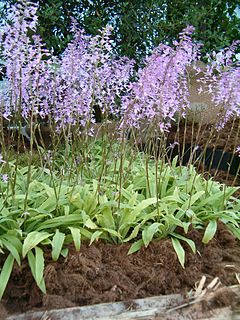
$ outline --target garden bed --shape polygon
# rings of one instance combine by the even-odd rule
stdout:
[[[205,123],[201,124],[197,122],[193,123],[190,121],[186,122],[183,120],[178,124],[173,124],[166,136],[167,159],[173,160],[174,156],[178,156],[181,161],[182,165],[186,165],[190,163],[194,164],[198,172],[204,174],[205,178],[213,177],[214,180],[231,185],[239,186],[240,156],[235,152],[240,138],[239,125],[239,119],[230,119],[221,130],[216,130],[213,128],[214,124]],[[143,131],[142,137],[138,140],[140,149],[150,153],[155,154],[157,149],[161,144],[161,140],[156,139],[156,136],[152,137],[149,146],[149,133]]]
[[[196,166],[199,172],[203,174],[205,178],[213,177],[213,180],[223,183],[229,186],[233,185],[238,186],[240,185],[239,172],[240,174],[240,157],[235,153],[236,145],[240,138],[239,125],[239,119],[235,119],[235,121],[228,121],[224,127],[224,128],[213,134],[211,138],[209,137],[211,130],[211,125],[207,124],[201,125],[197,123],[193,125],[190,123],[186,125],[183,121],[178,128],[179,132],[176,136],[177,126],[173,126],[170,131],[168,138],[168,143],[174,143],[175,140],[182,146],[184,141],[186,147],[185,148],[185,165],[188,161],[190,156],[189,146],[193,145],[198,146],[195,157],[201,154],[201,151],[207,147],[205,154],[205,159],[202,155],[202,161],[196,161]],[[240,190],[237,190],[234,196],[239,197],[240,193]],[[175,147],[175,154],[178,154],[177,147]],[[231,164],[229,169],[229,163]]]
[[[10,316],[5,320],[31,320],[42,319],[75,320],[90,320],[94,319],[105,320],[124,320],[164,320],[185,320],[189,319],[216,320],[223,320],[228,319],[237,320],[240,314],[238,307],[238,303],[240,296],[240,288],[217,287],[219,283],[215,281],[216,277],[203,291],[200,290],[199,295],[196,295],[197,291],[187,298],[180,294],[165,295],[150,297],[143,299],[137,299],[119,302],[107,303],[78,307],[73,307],[61,309],[56,309],[41,311],[36,311]],[[217,285],[212,287],[213,283]]]
[[[240,150],[239,137],[239,63],[235,63],[236,44],[209,55],[207,65],[203,64],[199,45],[192,40],[193,26],[188,26],[179,33],[179,39],[170,44],[160,44],[138,66],[129,57],[119,57],[112,42],[111,29],[107,26],[94,36],[89,36],[75,22],[72,27],[73,37],[61,55],[57,56],[46,49],[45,45],[37,35],[37,6],[21,0],[17,5],[12,7],[2,29],[1,46],[2,50],[0,66],[4,79],[1,87],[0,144],[0,317],[30,311],[43,313],[36,317],[47,320],[58,317],[45,314],[45,310],[70,308],[122,301],[126,311],[134,306],[137,299],[177,293],[187,305],[194,291],[197,297],[211,289],[227,288],[207,301],[191,318],[198,318],[202,311],[235,306],[239,299],[227,289],[240,284],[240,248],[239,244],[240,200],[235,197],[239,188],[225,186],[239,185]],[[222,129],[222,122],[230,120]],[[224,185],[211,180],[221,180]]]
[[[80,252],[76,252],[74,247],[70,247],[70,252],[67,258],[61,258],[56,262],[52,262],[50,252],[45,252],[45,279],[47,290],[47,295],[43,295],[37,287],[25,260],[21,269],[15,266],[1,304],[1,316],[8,314],[25,312],[31,310],[35,311],[89,305],[107,302],[125,301],[159,295],[166,295],[174,293],[180,293],[186,296],[189,291],[193,289],[204,274],[208,285],[215,277],[219,277],[222,284],[227,286],[239,284],[236,277],[240,270],[240,248],[239,243],[230,233],[223,224],[219,224],[218,231],[214,238],[208,245],[204,245],[201,241],[203,233],[199,231],[190,231],[188,236],[196,242],[197,254],[193,254],[186,245],[186,258],[185,269],[182,268],[172,247],[171,242],[167,239],[151,243],[147,249],[141,249],[138,253],[127,255],[130,244],[113,245],[101,242],[95,243],[89,247],[86,243],[82,244]],[[217,307],[223,307],[231,305],[235,300],[223,295],[218,298]]]
[[[185,141],[185,143],[196,144],[203,149],[207,145],[208,148],[213,148],[223,150],[223,149],[228,152],[233,152],[236,147],[236,141],[238,142],[240,137],[239,126],[239,118],[235,119],[232,119],[227,122],[222,129],[216,131],[214,130],[210,137],[210,133],[214,124],[210,124],[206,123],[204,124],[196,123],[192,124],[189,120],[186,125],[184,121],[180,122],[179,129],[177,125],[173,125],[168,136],[168,140],[173,143],[175,140],[181,144]],[[179,130],[179,134],[176,134],[177,130]]]

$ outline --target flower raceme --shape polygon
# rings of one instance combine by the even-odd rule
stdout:
[[[59,71],[56,77],[56,106],[54,110],[54,118],[63,125],[68,124],[80,124],[82,128],[95,121],[94,115],[96,111],[96,106],[100,111],[100,120],[104,121],[118,116],[120,111],[120,105],[117,101],[128,89],[128,84],[133,71],[134,62],[125,57],[118,58],[114,55],[113,50],[112,42],[110,38],[110,28],[106,27],[96,37],[90,37],[84,34],[82,30],[75,30],[75,35],[73,41],[71,41],[61,57],[59,61]]]
[[[235,53],[237,48],[239,47],[240,41],[236,41],[228,48],[222,49],[219,53],[214,52],[208,55],[208,64],[205,69],[203,76],[199,80],[200,84],[205,85],[205,89],[211,97],[216,109],[220,110],[219,117],[219,122],[216,124],[219,129],[223,127],[228,120],[233,117],[239,117],[240,115],[240,61],[235,59]],[[197,73],[203,71],[197,68],[196,68]],[[200,91],[202,88],[200,85]]]
[[[154,127],[163,131],[168,129],[177,112],[184,113],[185,109],[189,107],[187,72],[187,67],[199,58],[199,46],[193,43],[190,36],[194,30],[190,25],[179,34],[179,41],[175,41],[172,46],[161,44],[153,50],[153,52],[146,60],[145,67],[138,72],[138,81],[132,84],[131,93],[123,98],[123,114],[125,114],[125,123],[131,126],[139,127],[140,123],[149,124],[154,124]]]
[[[45,48],[39,36],[35,35],[30,38],[28,34],[29,30],[35,31],[37,23],[36,5],[23,2],[12,7],[7,21],[12,21],[5,24],[1,38],[4,49],[2,53],[6,68],[7,91],[4,92],[8,97],[5,101],[3,116],[8,119],[16,112],[20,112],[21,117],[26,120],[32,115],[36,118],[44,118],[51,115],[52,119],[58,126],[73,125],[78,125],[82,128],[88,124],[95,121],[94,114],[96,106],[100,109],[101,119],[113,118],[119,115],[120,104],[116,102],[121,100],[121,96],[128,91],[128,83],[133,72],[134,62],[125,57],[119,58],[114,54],[113,45],[111,38],[111,28],[108,26],[95,37],[88,36],[73,24],[74,37],[60,57],[55,57]]]
[[[27,119],[30,114],[42,114],[43,110],[43,98],[41,94],[42,89],[45,85],[45,75],[47,71],[47,59],[50,55],[49,51],[45,49],[39,36],[34,34],[31,38],[28,35],[29,32],[35,33],[37,24],[37,5],[32,3],[20,2],[11,7],[7,21],[2,29],[1,39],[3,50],[2,55],[6,69],[6,81],[7,83],[5,93],[6,96],[3,115],[8,120],[14,113],[20,113],[23,118]]]
[[[122,112],[123,116],[122,125],[126,125],[136,128],[150,128],[150,131],[161,132],[167,131],[175,120],[177,115],[183,117],[190,106],[189,97],[189,70],[195,71],[195,75],[201,74],[201,77],[196,81],[200,81],[199,95],[204,88],[204,93],[210,96],[214,104],[219,115],[216,125],[216,130],[221,129],[230,118],[240,116],[240,61],[234,60],[235,54],[240,42],[236,40],[230,47],[208,56],[208,64],[203,68],[199,67],[205,64],[200,63],[200,44],[194,44],[191,38],[194,28],[189,26],[179,34],[179,41],[174,41],[172,46],[161,44],[153,50],[152,54],[146,58],[145,66],[138,71],[138,80],[132,84],[130,93],[122,98]]]
[[[91,123],[95,122],[97,110],[99,114],[99,120],[104,121],[122,118],[122,126],[130,126],[139,128],[142,124],[150,126],[154,130],[167,131],[178,113],[183,116],[189,107],[188,68],[200,59],[199,50],[200,45],[194,43],[191,38],[194,28],[188,25],[180,34],[178,41],[174,41],[172,45],[161,44],[153,50],[152,54],[146,58],[144,67],[139,70],[138,74],[134,77],[134,62],[126,57],[117,57],[114,52],[114,44],[111,38],[111,27],[107,26],[95,36],[87,36],[73,21],[72,30],[74,37],[60,57],[56,57],[46,49],[38,35],[28,35],[36,32],[37,22],[37,5],[30,2],[22,1],[11,8],[7,21],[3,27],[1,36],[2,56],[6,70],[5,77],[5,85],[1,89],[2,102],[3,107],[2,116],[9,120],[17,112],[24,121],[28,121],[31,115],[36,120],[49,118],[61,128],[71,124],[82,130],[88,128]],[[235,51],[238,44],[237,42],[231,47],[211,56],[210,61],[200,81],[205,84],[215,103],[225,108],[225,120],[233,114],[239,115],[239,89],[240,73],[239,64],[232,64]]]

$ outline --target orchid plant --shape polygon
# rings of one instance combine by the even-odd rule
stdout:
[[[170,44],[159,44],[145,60],[142,68],[136,73],[134,62],[126,57],[120,57],[116,56],[111,38],[111,27],[107,26],[95,36],[90,36],[78,27],[77,23],[73,20],[72,25],[73,39],[68,45],[65,51],[58,57],[54,56],[51,52],[45,49],[45,45],[36,33],[37,25],[37,5],[27,1],[19,1],[17,5],[12,6],[9,15],[1,29],[2,59],[2,68],[5,85],[1,87],[1,106],[2,118],[9,123],[27,123],[32,131],[26,135],[31,143],[31,153],[33,150],[34,136],[37,124],[42,120],[53,126],[52,130],[57,138],[56,149],[52,154],[54,159],[60,140],[57,129],[70,132],[76,141],[80,136],[93,134],[92,125],[97,120],[107,123],[116,120],[120,120],[120,125],[115,131],[125,133],[125,129],[137,128],[141,135],[147,130],[158,139],[165,138],[172,124],[177,122],[187,114],[190,107],[189,96],[189,79],[188,68],[194,66],[196,73],[201,73],[200,84],[204,84],[204,89],[212,98],[215,104],[221,107],[223,111],[214,130],[221,128],[231,116],[239,116],[240,95],[238,90],[240,81],[239,62],[233,60],[238,44],[237,40],[231,47],[209,56],[209,63],[204,70],[198,67],[198,62],[201,58],[200,53],[200,45],[192,41],[193,26],[187,26],[179,35],[179,39]],[[70,141],[70,148],[77,149],[71,145],[74,141],[65,139],[66,144]],[[87,148],[87,139],[85,141],[83,149]],[[108,152],[106,145],[102,153]],[[83,158],[88,159],[90,154],[86,154]],[[121,135],[123,141],[127,135]],[[160,156],[166,155],[166,149]],[[29,171],[32,163],[29,159]],[[180,147],[175,140],[174,145]]]
[[[219,219],[239,238],[239,215],[240,201],[232,196],[238,188],[229,188],[211,180],[205,180],[189,162],[188,166],[178,166],[178,156],[166,163],[166,150],[157,159],[134,149],[126,139],[125,129],[137,129],[142,135],[144,130],[151,131],[158,139],[168,133],[172,124],[185,117],[190,106],[188,68],[192,66],[202,75],[199,80],[216,104],[222,107],[224,117],[218,117],[217,130],[232,116],[239,116],[240,97],[239,93],[240,81],[239,63],[233,60],[238,43],[234,43],[231,47],[209,57],[209,63],[203,73],[197,63],[200,59],[200,45],[193,42],[191,37],[194,27],[187,26],[172,44],[160,44],[145,60],[143,67],[136,73],[134,62],[126,57],[116,56],[111,38],[111,27],[107,26],[95,36],[88,36],[73,20],[72,29],[74,36],[64,52],[58,58],[45,49],[45,45],[36,33],[37,21],[37,4],[23,0],[12,6],[0,36],[2,62],[1,69],[4,81],[0,88],[1,105],[0,130],[1,147],[0,164],[0,227],[0,253],[9,252],[0,274],[0,299],[5,289],[15,261],[20,265],[22,258],[27,258],[37,285],[45,293],[44,272],[44,256],[42,246],[46,244],[52,246],[52,260],[57,260],[61,254],[66,257],[69,240],[74,242],[76,250],[80,249],[81,239],[87,239],[91,242],[101,239],[118,243],[134,241],[128,253],[135,252],[155,239],[170,237],[180,263],[184,268],[185,252],[179,240],[188,244],[194,252],[196,248],[192,240],[177,232],[180,227],[186,235],[190,227],[205,229],[203,242],[207,243],[214,237]],[[11,159],[9,142],[5,140],[4,121],[8,123],[27,124],[30,128],[30,135],[23,131],[30,140],[30,151],[22,166],[19,144]],[[47,122],[60,143],[53,144],[51,150],[33,146],[36,126],[41,121]],[[111,121],[119,120],[115,131],[122,134],[111,140],[102,135],[100,140],[89,138],[93,124],[98,114],[99,119],[106,125]],[[74,139],[65,140],[62,144],[60,138],[63,131],[71,132]],[[192,149],[190,159],[194,159],[199,150],[196,144]],[[177,140],[167,147],[171,150],[180,147]],[[239,143],[237,134],[235,151],[239,154]],[[3,152],[6,144],[10,153]],[[20,145],[21,139],[19,135],[16,140]]]

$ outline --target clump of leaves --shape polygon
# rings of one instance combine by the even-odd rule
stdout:
[[[0,200],[0,252],[7,255],[0,274],[0,297],[2,297],[15,262],[20,266],[22,259],[27,258],[33,276],[40,289],[45,293],[44,270],[44,245],[52,248],[52,258],[55,262],[59,257],[68,255],[67,245],[73,241],[76,250],[80,250],[82,240],[87,240],[90,244],[99,239],[114,243],[132,242],[129,254],[136,252],[143,246],[147,247],[152,240],[170,237],[180,263],[184,268],[185,252],[181,242],[186,242],[194,253],[196,250],[194,242],[187,238],[188,228],[204,229],[203,243],[207,243],[214,237],[219,220],[226,224],[236,237],[240,239],[239,225],[240,219],[239,211],[240,207],[240,201],[231,196],[236,191],[236,187],[224,187],[220,184],[211,180],[207,181],[201,175],[197,174],[193,166],[185,167],[176,165],[177,159],[170,165],[159,162],[159,174],[156,180],[156,165],[154,161],[148,160],[148,167],[145,166],[144,155],[140,154],[130,165],[130,160],[126,157],[122,164],[118,161],[110,163],[101,180],[96,179],[92,176],[81,174],[81,179],[70,182],[67,178],[60,180],[58,172],[52,173],[46,168],[31,168],[31,180],[28,187],[28,194],[26,200],[26,185],[28,181],[28,168],[18,167],[13,178],[10,174],[8,183],[1,181],[0,185],[2,196]],[[120,167],[127,171],[127,179],[123,180],[121,185],[116,182]],[[180,235],[176,230],[177,226],[184,230]],[[10,181],[15,178],[15,184],[13,189]]]

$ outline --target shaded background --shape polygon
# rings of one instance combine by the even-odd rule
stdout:
[[[138,63],[146,54],[150,53],[152,48],[162,42],[169,44],[177,38],[178,34],[186,25],[191,24],[196,28],[193,39],[205,45],[202,49],[203,54],[229,46],[235,40],[240,39],[240,5],[239,0],[228,1],[208,0],[185,0],[181,1],[163,0],[135,0],[129,1],[123,0],[99,0],[95,1],[85,0],[40,0],[38,13],[39,19],[39,26],[37,31],[45,42],[48,49],[53,49],[55,54],[60,54],[65,48],[72,37],[71,30],[72,16],[77,20],[81,27],[85,29],[86,33],[94,35],[103,27],[107,24],[111,24],[114,28],[112,37],[114,41],[116,50],[118,54],[127,56],[135,59]],[[1,0],[0,17],[3,23],[10,5],[17,2],[16,0]]]

